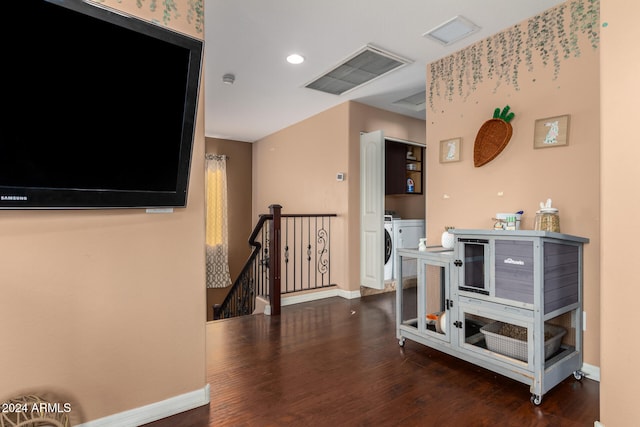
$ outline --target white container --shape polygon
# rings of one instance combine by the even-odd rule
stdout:
[[[454,236],[453,234],[447,231],[444,231],[441,236],[441,246],[444,248],[449,249],[453,249],[455,241]]]

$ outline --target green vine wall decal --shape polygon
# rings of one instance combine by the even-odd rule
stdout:
[[[581,54],[579,43],[580,35],[586,35],[592,48],[596,50],[599,46],[598,22],[599,18],[599,0],[573,0],[557,6],[531,18],[525,23],[519,24],[478,42],[449,56],[443,58],[430,64],[429,69],[430,75],[428,93],[430,108],[434,109],[433,97],[442,97],[451,102],[455,94],[465,99],[476,90],[477,86],[486,79],[496,81],[495,92],[502,83],[509,84],[519,91],[519,69],[524,64],[529,72],[533,72],[537,57],[544,67],[553,66],[553,80],[559,76],[562,61]]]
[[[171,21],[172,17],[177,19],[180,16],[177,10],[176,4],[174,0],[162,0],[163,10],[162,9],[163,14],[162,19],[163,24],[166,25]],[[154,13],[157,9],[157,0],[150,0],[149,5],[149,10]],[[142,8],[144,0],[136,0],[137,8]]]
[[[198,33],[203,33],[204,29],[204,0],[189,0],[188,3],[189,7],[187,13],[187,22],[194,24],[194,27]]]
[[[187,22],[193,26],[197,33],[203,33],[204,29],[204,0],[188,0],[186,14],[185,14]],[[176,0],[161,0],[162,14],[162,22],[166,27],[173,19],[177,19],[181,17]],[[149,11],[154,12],[158,11],[158,0],[149,0],[148,5]],[[140,9],[142,9],[146,0],[135,0],[136,6]],[[94,0],[103,4],[106,0]],[[117,4],[127,0],[116,0]]]
[[[483,71],[483,64],[482,59],[484,55],[484,49],[483,43],[479,43],[471,46],[471,69],[472,67],[471,78],[470,91],[472,92],[476,90],[477,84],[482,81]]]

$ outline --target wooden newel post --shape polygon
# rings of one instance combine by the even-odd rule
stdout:
[[[280,315],[281,309],[281,212],[282,206],[275,204],[269,206],[272,219],[270,227],[269,256],[269,290],[271,309],[271,315]]]

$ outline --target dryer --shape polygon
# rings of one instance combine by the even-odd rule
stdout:
[[[395,264],[396,260],[396,250],[399,248],[407,248],[418,249],[420,238],[425,238],[425,221],[417,219],[393,219],[392,222],[393,238],[392,236],[393,248],[393,257],[394,262],[393,269],[393,278],[398,281],[398,265]],[[417,276],[417,262],[407,259],[403,261],[402,270],[404,278]]]
[[[393,242],[393,217],[390,215],[384,215],[384,233],[385,237],[384,248],[384,279],[385,281],[393,279],[393,266],[395,255],[394,247]]]

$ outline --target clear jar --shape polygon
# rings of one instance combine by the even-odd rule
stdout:
[[[557,209],[542,209],[544,210],[537,211],[536,214],[534,229],[536,230],[554,232],[560,232],[560,220],[559,215]]]

